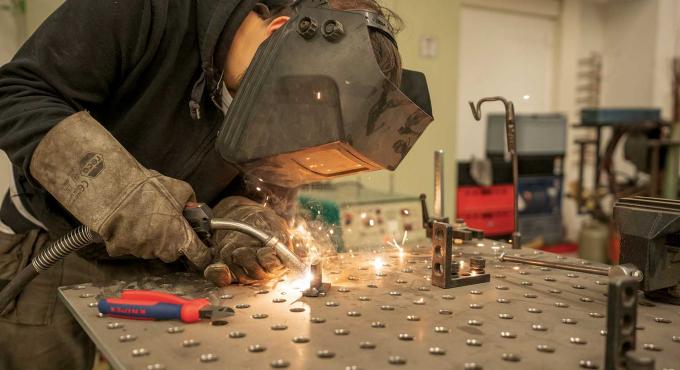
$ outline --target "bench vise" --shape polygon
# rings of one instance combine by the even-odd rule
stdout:
[[[621,198],[615,203],[613,215],[621,237],[620,264],[632,264],[642,271],[644,277],[640,287],[650,299],[673,304],[680,305],[680,201],[668,199],[635,196],[637,197]]]

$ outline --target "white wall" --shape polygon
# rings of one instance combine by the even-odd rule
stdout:
[[[627,107],[647,107],[652,105],[654,83],[653,74],[656,34],[656,21],[657,15],[656,0],[636,1],[608,3],[602,11],[604,27],[603,62],[604,68],[603,72],[602,107],[608,107],[622,106]]]
[[[655,105],[661,107],[665,119],[672,119],[672,84],[671,86],[672,73],[671,60],[675,57],[680,57],[680,1],[674,0],[658,0],[657,13],[655,22],[657,26],[657,34],[655,46],[655,59],[653,65],[653,79],[654,83],[653,96],[652,100]]]
[[[553,101],[554,85],[555,57],[557,42],[557,18],[543,15],[509,11],[503,8],[498,8],[464,5],[461,14],[461,26],[459,82],[457,159],[462,160],[469,160],[472,156],[483,159],[486,155],[486,115],[491,112],[505,112],[502,103],[488,103],[482,107],[483,115],[481,122],[475,121],[468,105],[468,100],[476,102],[479,98],[499,95],[514,101],[516,113],[541,113],[554,111]]]

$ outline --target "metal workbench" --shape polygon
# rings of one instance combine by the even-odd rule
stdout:
[[[504,245],[486,240],[454,248],[461,259],[477,254],[487,257],[487,272],[491,273],[491,283],[444,290],[430,285],[430,246],[417,247],[403,254],[381,249],[370,253],[340,255],[325,260],[324,280],[333,283],[326,297],[301,297],[302,284],[285,281],[271,282],[262,286],[234,286],[218,289],[205,282],[200,276],[188,274],[143,278],[136,282],[116,282],[106,286],[81,285],[60,288],[60,296],[106,358],[118,369],[393,369],[604,369],[607,277],[498,262],[496,258],[503,251],[529,257],[562,262],[587,263],[583,261],[530,250],[512,250]],[[224,325],[215,326],[207,321],[196,323],[135,321],[99,316],[96,307],[96,298],[117,294],[123,288],[159,289],[192,297],[208,297],[216,303],[233,307],[237,313]],[[656,369],[680,369],[680,307],[651,302],[640,296],[638,309],[637,348],[656,359]],[[376,263],[376,256],[385,264]]]

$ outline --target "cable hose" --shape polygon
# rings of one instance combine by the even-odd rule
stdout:
[[[63,236],[56,241],[50,246],[41,251],[38,256],[33,259],[31,263],[33,267],[37,272],[41,272],[47,270],[59,261],[71,253],[93,243],[101,241],[101,237],[85,226],[80,226]]]
[[[49,246],[45,248],[32,260],[31,264],[25,267],[6,285],[0,291],[0,315],[6,314],[5,310],[24,288],[40,273],[50,268],[69,254],[78,250],[90,244],[104,241],[99,235],[85,226],[80,226],[66,234]]]

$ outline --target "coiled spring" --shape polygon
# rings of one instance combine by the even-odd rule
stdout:
[[[39,272],[45,271],[69,254],[82,248],[88,245],[101,240],[98,234],[97,234],[85,226],[80,226],[66,234],[60,238],[51,245],[40,252],[38,256],[33,259],[32,264],[33,268]]]

